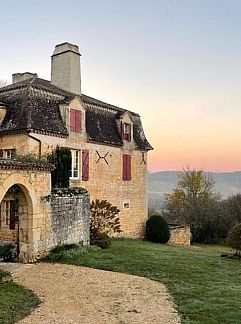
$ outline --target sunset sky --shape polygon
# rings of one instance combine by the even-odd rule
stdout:
[[[50,57],[56,44],[67,41],[78,45],[82,54],[81,60],[82,72],[82,92],[107,102],[138,112],[141,116],[146,135],[155,150],[149,153],[148,171],[179,170],[184,167],[199,168],[209,171],[226,171],[241,170],[241,0],[123,0],[119,1],[107,0],[48,0],[9,0],[1,2],[0,37],[1,41],[0,60],[0,79],[11,81],[11,74],[18,72],[37,72],[40,78],[50,79]]]

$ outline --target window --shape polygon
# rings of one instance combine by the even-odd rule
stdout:
[[[16,151],[15,149],[0,149],[0,158],[12,159],[14,154]]]
[[[79,179],[81,174],[81,177],[84,182],[85,181],[89,180],[89,151],[84,149],[82,152],[78,150],[71,150],[72,159],[71,168],[71,179]],[[81,160],[81,171],[80,168],[80,158]]]
[[[130,203],[128,202],[126,202],[123,204],[124,208],[130,208]]]
[[[7,159],[11,159],[12,157],[12,150],[5,150],[5,156]]]
[[[16,205],[14,201],[15,200],[3,200],[0,206],[0,227],[4,226],[4,221],[7,228],[8,226],[10,230],[15,230],[16,218],[17,211],[15,211],[15,207]]]
[[[78,110],[72,109],[70,109],[70,131],[80,133],[82,132],[82,112]]]
[[[72,150],[71,153],[72,157],[71,170],[71,178],[75,178],[78,179],[79,177],[79,160],[80,152],[77,150]]]
[[[122,139],[129,141],[131,141],[131,124],[125,123],[120,124],[122,125]]]
[[[10,220],[11,206],[10,201],[6,201],[5,204],[5,219],[6,225],[9,225],[10,224]]]
[[[123,154],[123,173],[122,177],[124,181],[130,181],[131,179],[131,156],[126,154]]]

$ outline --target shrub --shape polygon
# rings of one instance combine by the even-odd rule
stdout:
[[[232,228],[229,233],[228,238],[228,242],[231,247],[237,250],[241,251],[241,223],[239,223],[232,227]]]
[[[114,206],[106,200],[101,200],[96,199],[95,201],[92,201],[90,208],[91,215],[90,216],[90,231],[93,235],[93,233],[98,234],[103,233],[109,235],[107,234],[114,233],[121,233],[120,222],[118,215],[120,211],[116,206]]]
[[[0,245],[0,258],[7,262],[12,262],[17,257],[16,248],[14,243],[5,243]]]
[[[103,234],[103,233],[101,234],[97,234],[99,235],[92,236],[91,242],[89,242],[93,245],[100,247],[102,249],[107,249],[111,246],[111,242],[110,238],[107,234]]]
[[[63,251],[74,249],[78,249],[80,245],[75,243],[71,243],[73,244],[60,244],[56,246],[56,247],[51,250],[52,253],[59,253]]]
[[[59,245],[51,250],[49,254],[42,260],[47,261],[54,262],[61,261],[59,262],[64,261],[71,258],[73,259],[82,255],[86,255],[86,254],[100,250],[100,248],[96,246],[84,246],[77,244],[62,244],[64,245]]]
[[[90,243],[101,247],[102,248],[106,248],[110,247],[111,243],[108,234],[117,233],[121,232],[120,224],[120,220],[118,216],[120,210],[115,206],[114,206],[106,200],[101,200],[96,199],[95,201],[92,201],[90,208]]]
[[[11,274],[9,272],[2,269],[0,269],[0,283],[3,282],[8,281],[11,276]]]
[[[170,238],[169,227],[167,222],[162,216],[155,214],[157,215],[153,215],[147,220],[146,225],[146,237],[149,241],[157,243],[166,243],[169,239]]]

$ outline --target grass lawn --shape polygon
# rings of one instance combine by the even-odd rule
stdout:
[[[70,257],[66,256],[62,261],[66,263],[142,276],[165,283],[178,307],[178,311],[182,318],[182,323],[218,323],[222,324],[241,323],[241,262],[237,260],[231,260],[219,257],[223,253],[230,252],[230,248],[217,246],[193,246],[189,248],[175,247],[167,245],[156,244],[144,241],[123,239],[124,240],[112,240],[112,247],[108,250],[95,251],[88,254],[74,254]]]
[[[6,282],[4,283],[0,283],[0,324],[6,324],[15,323],[29,314],[39,303],[38,299],[32,292],[25,288],[12,282]],[[4,276],[7,272],[0,270],[0,276]]]

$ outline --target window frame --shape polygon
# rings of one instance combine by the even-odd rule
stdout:
[[[71,150],[71,167],[70,174],[71,172],[70,179],[72,180],[76,180],[80,179],[80,156],[81,158],[80,150]],[[75,172],[77,172],[77,174],[75,177]],[[77,169],[76,167],[77,165]]]
[[[122,127],[122,139],[123,139],[130,142],[131,140],[132,129],[132,125],[129,123],[123,122]]]

